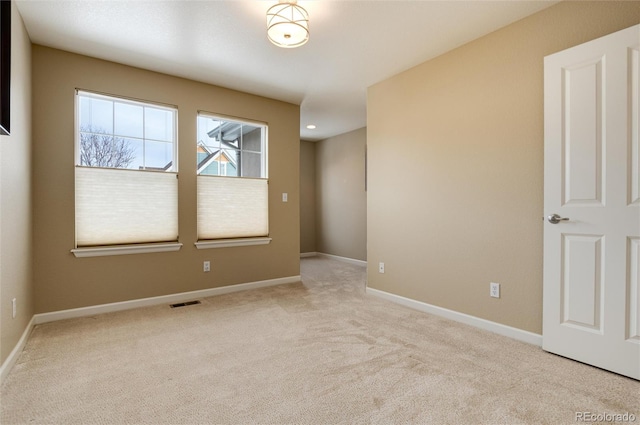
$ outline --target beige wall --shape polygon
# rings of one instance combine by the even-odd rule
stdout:
[[[0,136],[0,365],[4,362],[21,337],[34,312],[32,275],[31,184],[31,45],[23,23],[13,2],[12,10],[11,114],[11,136]],[[13,297],[17,302],[17,316],[13,320],[11,304]]]
[[[299,106],[148,71],[99,60],[35,45],[32,50],[34,107],[33,111],[34,167],[34,215],[36,312],[40,313],[223,286],[299,275]],[[76,88],[174,105],[178,106],[179,210],[179,240],[185,245],[177,252],[76,259],[70,252],[74,245],[74,92]],[[271,245],[198,250],[194,246],[196,236],[196,116],[199,110],[269,123],[269,208]],[[202,262],[210,259],[212,269],[211,273],[202,273]],[[282,203],[282,192],[289,193],[289,202]]]
[[[316,200],[315,181],[316,177],[315,158],[315,142],[301,141],[300,144],[300,253],[311,253],[316,252]]]
[[[367,219],[365,181],[365,153],[367,137],[366,127],[357,130],[316,142],[316,248],[318,252],[359,260],[367,260],[366,236],[367,238],[366,223]]]
[[[369,158],[368,225],[368,283],[370,287],[540,334],[542,323],[543,141],[543,57],[640,22],[640,2],[630,2],[563,2],[373,86],[368,91],[368,154]],[[488,297],[491,281],[502,283],[502,299]],[[385,262],[386,274],[377,273],[377,263]]]

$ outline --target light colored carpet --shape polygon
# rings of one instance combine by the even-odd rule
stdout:
[[[640,386],[639,382],[543,352],[536,347],[364,295],[365,268],[318,257],[302,259],[303,282],[203,299],[201,305],[172,309],[165,305],[46,324],[37,326],[17,363],[1,389],[1,424],[289,424],[520,424],[576,424],[576,412],[635,414],[640,423]]]

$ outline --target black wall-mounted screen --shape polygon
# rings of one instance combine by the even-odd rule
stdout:
[[[0,0],[0,135],[10,135],[10,108],[11,104],[10,92],[11,80],[10,76],[11,66],[11,0]]]

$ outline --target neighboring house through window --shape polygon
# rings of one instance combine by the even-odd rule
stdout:
[[[237,176],[238,165],[236,159],[232,157],[229,153],[222,150],[214,150],[200,143],[198,145],[198,174],[201,175]]]

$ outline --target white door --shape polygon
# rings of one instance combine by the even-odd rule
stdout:
[[[546,57],[544,64],[545,179],[544,184],[544,244],[543,349],[573,359],[640,380],[640,172],[639,128],[640,24],[610,35]]]

